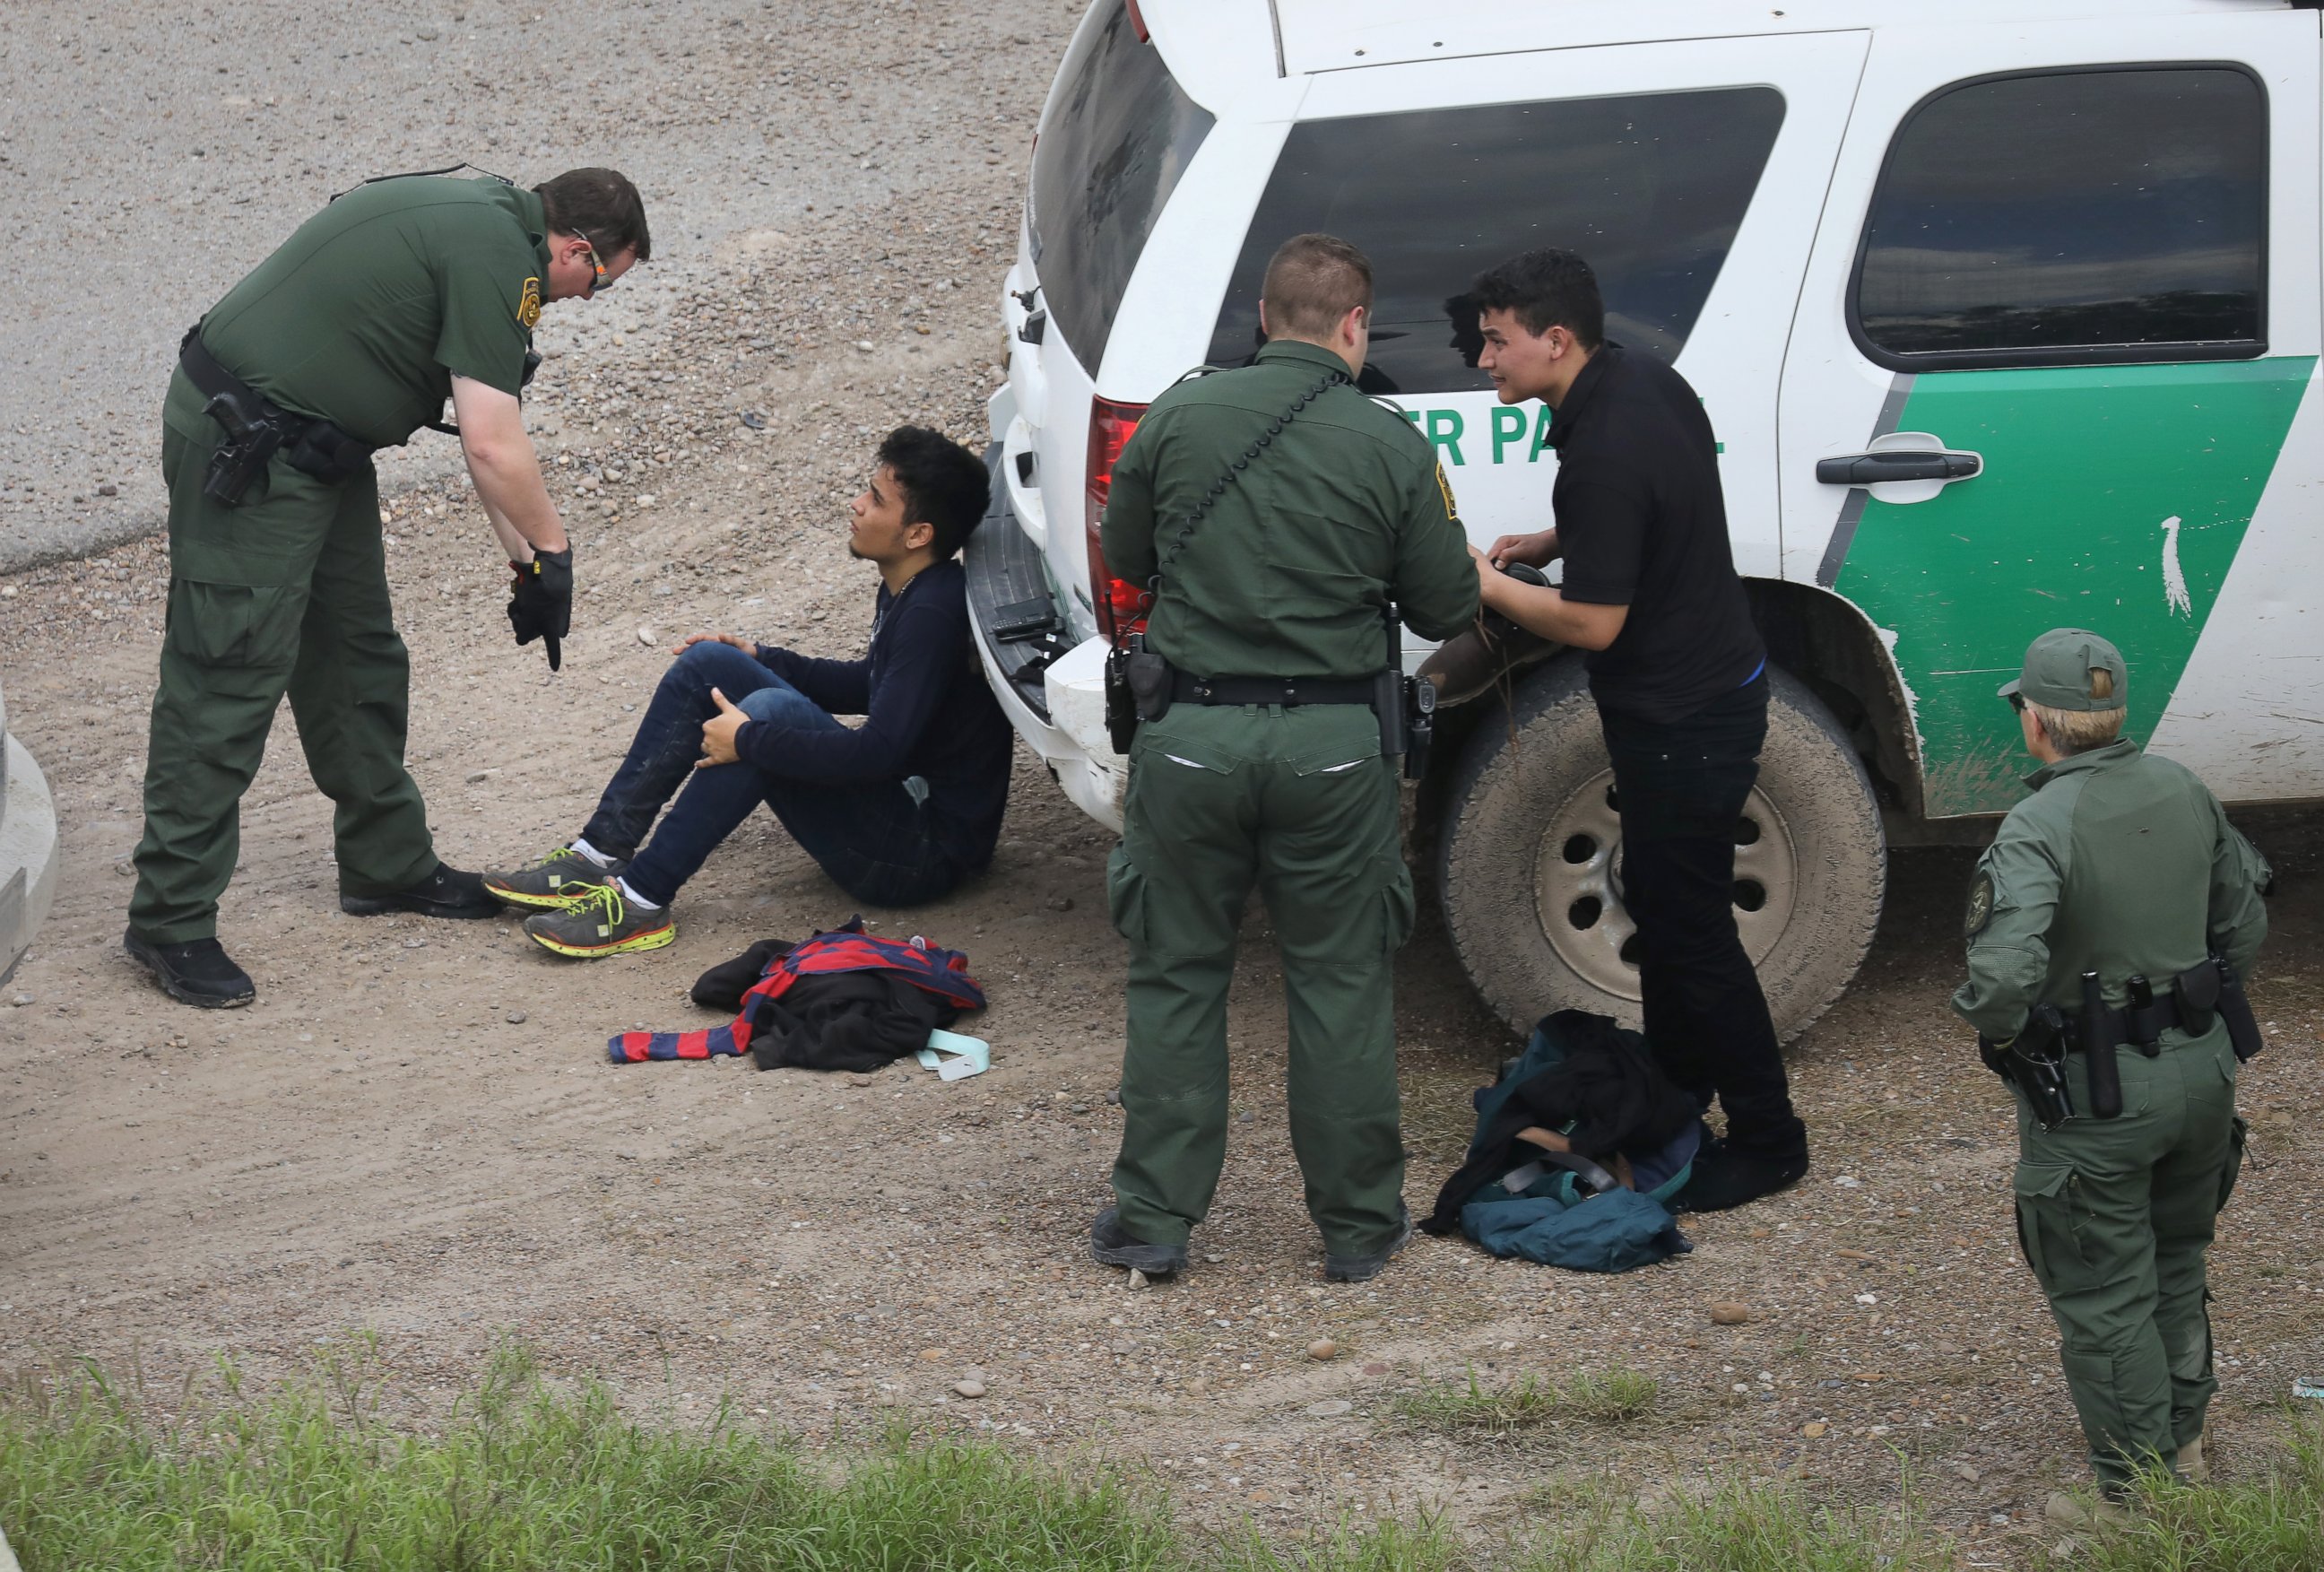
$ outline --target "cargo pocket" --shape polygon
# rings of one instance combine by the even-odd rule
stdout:
[[[2235,1190],[2245,1160],[2249,1129],[2248,1122],[2238,1114],[2231,1116],[2227,1155],[2221,1172],[2215,1210],[2223,1210]]]
[[[1393,872],[1382,889],[1383,914],[1383,954],[1391,956],[1409,939],[1416,923],[1416,909],[1413,878],[1409,868],[1398,858],[1393,863]]]
[[[2070,1164],[2020,1161],[2015,1171],[2013,1184],[2019,1244],[2030,1269],[2044,1290],[2052,1292],[2077,1286],[2086,1266],[2073,1216],[2073,1171]]]
[[[177,578],[171,585],[165,625],[165,643],[171,653],[200,674],[205,688],[230,697],[263,698],[282,689],[297,656],[306,598],[304,587],[230,585]]]
[[[1132,943],[1143,943],[1145,937],[1145,883],[1143,875],[1130,861],[1124,846],[1118,845],[1108,856],[1106,885],[1110,916],[1117,933]]]

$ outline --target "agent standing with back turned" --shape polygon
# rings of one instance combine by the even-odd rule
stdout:
[[[1278,932],[1288,1015],[1290,1132],[1331,1279],[1359,1281],[1376,1274],[1412,1233],[1401,1196],[1403,1168],[1391,991],[1393,955],[1410,931],[1414,897],[1398,842],[1398,772],[1370,701],[1388,661],[1389,603],[1425,637],[1447,638],[1468,625],[1478,602],[1462,533],[1431,448],[1408,421],[1353,390],[1368,346],[1372,272],[1360,250],[1327,235],[1289,239],[1271,259],[1261,290],[1266,344],[1251,366],[1181,381],[1150,406],[1113,471],[1102,541],[1111,572],[1156,591],[1146,644],[1176,669],[1167,712],[1139,726],[1130,752],[1123,840],[1108,867],[1111,916],[1129,944],[1128,1037],[1121,1087],[1126,1124],[1108,1207],[1092,1226],[1094,1259],[1159,1275],[1183,1267],[1190,1229],[1206,1216],[1223,1161],[1228,1110],[1226,1006],[1241,913],[1256,885]]]
[[[171,587],[144,781],[144,825],[124,946],[173,998],[205,1008],[247,1004],[255,988],[217,940],[217,904],[238,860],[240,801],[260,763],[276,707],[287,691],[312,780],[331,799],[342,910],[485,919],[501,911],[477,874],[447,868],[436,855],[420,794],[405,764],[410,659],[392,621],[372,453],[403,442],[452,402],[469,476],[519,580],[510,610],[521,643],[545,635],[553,668],[572,602],[572,553],[519,410],[534,327],[544,301],[591,297],[650,253],[649,234],[636,189],[612,170],[575,170],[529,191],[493,180],[400,177],[368,182],[326,207],[222,299],[187,337],[163,406],[162,467],[170,495]]]
[[[1637,925],[1644,1036],[1666,1075],[1707,1109],[1715,1096],[1727,1115],[1724,1137],[1705,1146],[1674,1207],[1701,1212],[1733,1207],[1797,1182],[1809,1166],[1805,1128],[1794,1111],[1769,1010],[1732,914],[1735,829],[1756,779],[1769,706],[1766,654],[1731,556],[1714,437],[1699,399],[1678,372],[1603,339],[1604,306],[1589,264],[1568,250],[1530,252],[1484,273],[1471,288],[1485,344],[1479,359],[1507,404],[1538,396],[1555,411],[1548,439],[1560,457],[1552,495],[1554,527],[1532,535],[1503,537],[1476,560],[1485,604],[1533,633],[1583,650],[1619,798],[1625,906]],[[1506,561],[1540,566],[1563,557],[1563,587],[1529,586],[1494,569]]]
[[[2009,812],[1973,876],[1965,921],[1969,976],[1951,1002],[1993,1051],[2063,1032],[2063,1078],[2070,1118],[2016,1094],[2020,1152],[2014,1185],[2020,1244],[2061,1327],[2063,1371],[2103,1496],[2119,1500],[2140,1466],[2163,1466],[2201,1478],[2204,1414],[2215,1390],[2204,1253],[2241,1164],[2242,1128],[2233,1111],[2239,1058],[2259,1042],[2240,984],[2266,933],[2267,865],[2191,772],[2119,735],[2126,715],[2126,669],[2116,647],[2092,632],[2060,628],[2033,642],[2019,676],[1998,691],[2016,707],[2026,748],[2043,766],[2027,779],[2034,793]],[[2047,1515],[2070,1527],[2089,1515],[2072,1498],[2052,1496]]]

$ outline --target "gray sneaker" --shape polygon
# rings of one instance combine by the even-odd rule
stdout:
[[[538,860],[512,873],[486,874],[483,884],[487,892],[507,905],[537,911],[568,909],[622,872],[627,864],[619,862],[603,867],[568,846],[559,846]]]
[[[671,944],[678,936],[669,907],[642,910],[624,898],[619,886],[609,882],[592,886],[562,909],[540,911],[525,920],[522,931],[534,942],[557,954],[580,958],[595,958],[610,955],[655,949]]]

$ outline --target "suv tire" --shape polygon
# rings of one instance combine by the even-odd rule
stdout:
[[[1618,816],[1612,800],[1612,774],[1581,659],[1567,655],[1536,670],[1517,687],[1513,711],[1489,712],[1472,733],[1459,762],[1439,831],[1438,892],[1453,947],[1477,991],[1514,1031],[1527,1032],[1543,1014],[1570,1007],[1606,1013],[1635,1027],[1639,1018],[1633,926],[1620,902]],[[1862,763],[1830,713],[1802,683],[1771,666],[1768,729],[1757,781],[1738,830],[1738,924],[1759,975],[1779,1039],[1790,1041],[1820,1016],[1852,979],[1877,929],[1887,871],[1880,817]]]

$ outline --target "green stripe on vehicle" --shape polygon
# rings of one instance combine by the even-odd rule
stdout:
[[[2099,631],[2122,649],[2130,671],[2130,734],[2143,741],[2159,722],[2216,601],[2317,363],[2312,356],[2253,361],[1934,373],[1916,377],[1896,429],[1933,433],[1949,448],[1981,453],[1985,470],[1919,504],[1868,503],[1834,586],[1894,639],[1894,655],[1912,697],[1923,746],[1926,813],[1932,818],[2004,811],[2020,799],[2027,761],[2012,712],[1994,696],[2035,634],[2059,625]]]

